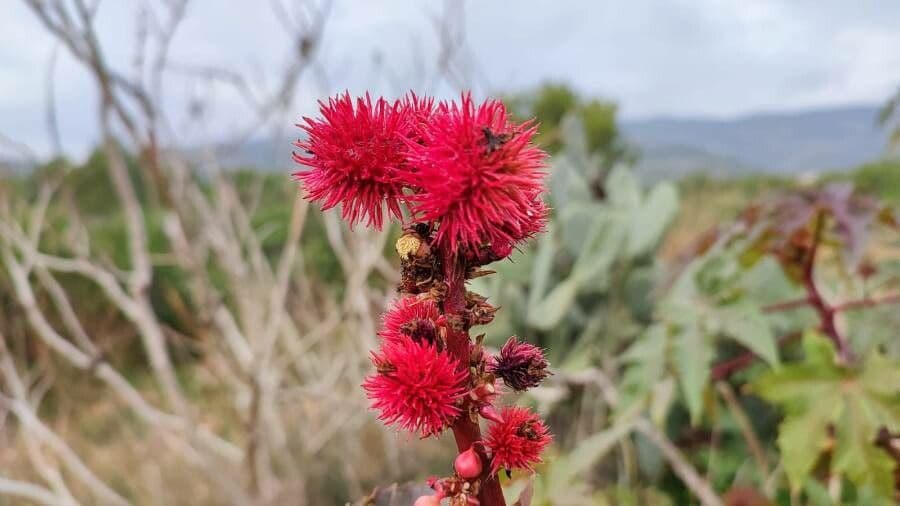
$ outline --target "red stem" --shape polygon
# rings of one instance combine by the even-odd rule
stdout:
[[[840,312],[867,308],[885,304],[891,304],[900,303],[900,293],[894,293],[878,297],[868,297],[861,299],[845,302],[834,306],[833,308],[835,312]]]
[[[711,373],[712,379],[717,381],[727,379],[733,374],[750,366],[758,357],[754,352],[747,351],[732,358],[721,362],[713,366]],[[778,338],[778,345],[781,346],[802,336],[800,332],[791,332]]]
[[[843,302],[832,306],[833,311],[837,313],[874,307],[881,305],[900,303],[900,293],[891,293],[880,296],[871,296],[859,299]],[[766,305],[761,308],[764,313],[773,313],[782,312],[807,307],[811,304],[810,298],[806,297],[797,299],[789,300]]]
[[[463,321],[463,315],[466,307],[465,266],[460,264],[449,251],[442,250],[444,270],[444,280],[447,284],[447,291],[443,303],[443,311],[450,325],[447,340],[448,351],[459,361],[461,366],[468,368],[470,349],[470,338],[465,326],[460,330],[455,323]],[[476,447],[484,463],[484,470],[481,477],[482,486],[478,498],[482,506],[506,506],[499,480],[491,475],[489,463],[484,452]],[[459,452],[467,450],[475,443],[481,440],[480,426],[464,414],[457,419],[452,428],[457,446]]]
[[[803,276],[803,284],[807,293],[806,297],[776,303],[761,307],[763,312],[770,313],[785,311],[809,306],[816,311],[821,321],[821,328],[837,347],[840,357],[845,361],[852,361],[852,352],[846,339],[839,331],[836,324],[836,315],[842,312],[868,308],[888,304],[900,303],[900,293],[891,293],[876,297],[868,297],[832,305],[827,302],[821,294],[815,281],[814,270],[817,251],[821,240],[824,216],[820,215],[817,219],[814,241],[804,265]],[[711,377],[716,380],[726,379],[733,374],[750,366],[758,357],[749,351],[717,364],[712,368]],[[798,337],[799,333],[792,333],[779,338],[779,346]]]
[[[773,313],[782,312],[794,309],[798,309],[803,307],[807,307],[810,303],[809,297],[807,297],[797,299],[780,302],[767,305],[761,308],[762,312],[767,313]]]
[[[818,313],[821,324],[821,329],[834,343],[841,359],[847,362],[852,361],[852,351],[846,338],[839,331],[836,324],[836,309],[828,303],[821,294],[814,276],[816,257],[824,226],[825,215],[820,213],[816,219],[813,241],[803,270],[803,281],[810,306]]]

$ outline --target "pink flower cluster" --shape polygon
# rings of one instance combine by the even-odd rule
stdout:
[[[490,322],[497,310],[483,297],[466,289],[466,280],[493,272],[479,269],[482,265],[508,257],[516,247],[543,229],[549,212],[542,200],[545,153],[532,143],[536,125],[513,122],[502,103],[493,99],[477,105],[467,93],[457,102],[439,102],[412,94],[393,102],[367,96],[353,99],[346,93],[321,103],[321,118],[303,120],[307,138],[296,143],[295,161],[307,168],[294,174],[304,187],[307,198],[321,203],[323,211],[340,205],[344,220],[382,229],[386,217],[398,219],[404,226],[396,248],[400,255],[401,279],[398,288],[402,295],[383,316],[379,349],[370,356],[375,370],[362,385],[383,423],[429,438],[452,428],[459,450],[452,476],[429,479],[435,495],[423,496],[416,504],[438,504],[443,497],[455,504],[504,504],[496,473],[520,469],[532,472],[552,438],[545,423],[527,408],[498,406],[501,384],[516,392],[535,387],[550,374],[542,349],[511,337],[496,355],[484,349],[480,338],[470,339],[469,328]],[[485,436],[481,437],[481,419],[487,424]]]
[[[516,245],[540,232],[545,225],[548,211],[541,198],[545,154],[531,142],[537,128],[532,123],[518,124],[512,122],[502,102],[491,99],[477,106],[469,94],[463,95],[458,103],[435,102],[412,94],[401,100],[390,102],[382,98],[373,101],[368,95],[355,100],[347,93],[320,103],[322,117],[318,119],[305,118],[300,127],[307,132],[309,138],[297,142],[293,160],[311,169],[293,174],[304,184],[307,198],[321,202],[323,211],[341,204],[343,218],[353,225],[364,220],[367,225],[382,229],[385,213],[402,221],[401,203],[408,207],[412,221],[441,222],[434,242],[455,252],[463,247],[473,251],[488,247],[498,259],[506,257]]]

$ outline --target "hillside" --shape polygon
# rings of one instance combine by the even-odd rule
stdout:
[[[761,113],[726,119],[663,117],[622,121],[621,127],[627,140],[638,148],[640,155],[637,170],[645,180],[671,179],[698,172],[702,172],[721,177],[741,176],[756,173],[770,173],[786,175],[849,169],[882,157],[887,141],[887,134],[876,123],[878,107],[873,105],[793,112]],[[270,140],[251,141],[232,153],[223,156],[228,166],[265,167],[274,170],[290,170],[292,166],[290,158],[292,138],[275,143]]]
[[[727,119],[681,118],[664,117],[622,122],[622,127],[626,137],[641,150],[640,172],[660,177],[659,170],[669,177],[699,170],[719,175],[752,172],[768,172],[784,174],[845,169],[879,158],[885,149],[887,134],[876,125],[878,106],[856,106],[795,112],[761,113]]]

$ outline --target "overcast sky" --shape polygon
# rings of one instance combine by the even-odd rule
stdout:
[[[900,2],[893,0],[735,0],[523,1],[511,2],[467,2],[464,14],[466,33],[465,79],[480,95],[532,87],[545,80],[567,81],[584,93],[616,100],[626,118],[666,115],[689,116],[728,116],[752,112],[880,102],[900,86]],[[452,93],[449,84],[428,78],[438,49],[433,20],[442,10],[442,3],[417,0],[337,0],[327,23],[320,58],[320,70],[300,80],[297,111],[285,111],[289,118],[308,112],[317,97],[345,89],[395,94],[407,88],[442,95]],[[273,75],[283,66],[292,48],[278,19],[266,1],[195,0],[175,40],[172,60],[182,64],[201,64]],[[44,108],[48,62],[54,44],[21,0],[0,0],[0,133],[45,152],[49,147]],[[64,54],[58,62],[56,96],[65,149],[81,153],[97,139],[91,115],[96,110],[96,95],[84,72]],[[99,33],[113,65],[128,71],[135,45],[135,11],[149,0],[104,0],[98,18]],[[210,91],[173,76],[168,84],[171,108],[182,107],[190,96]],[[218,103],[219,136],[242,117],[236,98],[224,95]]]

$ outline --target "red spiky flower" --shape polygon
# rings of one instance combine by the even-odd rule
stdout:
[[[409,119],[409,125],[411,134],[410,138],[416,142],[425,142],[422,138],[422,133],[430,127],[430,122],[435,111],[435,102],[432,97],[420,96],[410,91],[402,100],[402,104]]]
[[[550,443],[552,439],[548,429],[539,416],[524,408],[512,406],[503,408],[500,414],[503,421],[492,423],[489,427],[485,440],[485,444],[490,450],[492,454],[492,465],[491,472],[495,474],[502,468],[509,472],[513,469],[522,469],[533,471],[533,466],[542,462],[541,455],[543,451]]]
[[[433,299],[420,298],[413,296],[407,296],[396,300],[389,310],[382,316],[383,328],[379,334],[385,341],[400,341],[411,340],[428,344],[434,344],[438,350],[442,350],[442,344],[439,338],[439,331],[441,315],[439,310]]]
[[[381,230],[385,208],[394,217],[401,218],[400,203],[409,174],[406,152],[406,137],[410,127],[406,109],[399,101],[391,103],[382,98],[372,101],[368,95],[354,100],[346,93],[320,103],[321,119],[304,118],[305,123],[297,125],[308,133],[308,138],[294,144],[303,151],[293,153],[294,161],[311,169],[297,172],[293,175],[302,182],[309,200],[320,201],[323,211],[342,204],[342,217],[352,225],[366,219],[367,225]]]
[[[491,506],[505,503],[499,481],[490,477],[502,468],[533,470],[552,438],[542,420],[527,409],[512,407],[499,411],[493,406],[501,392],[497,378],[516,391],[532,387],[549,374],[541,349],[511,337],[496,357],[487,357],[479,337],[472,341],[468,328],[490,323],[497,309],[476,293],[466,290],[466,280],[492,273],[477,267],[508,257],[517,246],[545,227],[548,211],[542,199],[545,153],[534,145],[535,123],[513,123],[502,103],[493,99],[477,105],[468,93],[457,103],[442,103],[410,93],[398,101],[373,100],[368,96],[352,99],[347,93],[320,103],[321,117],[299,124],[309,137],[296,143],[295,161],[308,169],[294,174],[302,182],[308,199],[320,202],[323,210],[341,205],[343,218],[352,225],[362,221],[375,228],[382,228],[385,215],[403,220],[400,206],[408,206],[407,223],[397,244],[401,270],[398,292],[404,293],[383,316],[379,350],[370,356],[376,370],[362,384],[381,422],[428,437],[452,428],[458,451],[450,477],[428,479],[435,493],[417,498],[416,505],[435,505],[448,498],[452,503]],[[486,435],[482,436],[478,415],[490,422]]]
[[[416,195],[411,198],[412,210],[419,220],[440,222],[434,241],[454,253],[463,248],[474,252],[485,248],[508,255],[513,247],[541,230],[547,220],[547,209],[541,198],[545,153],[531,142],[537,127],[531,122],[516,124],[511,121],[502,101],[490,100],[476,106],[469,94],[464,94],[459,104],[441,104],[432,116],[429,128],[423,132],[424,142],[410,144],[410,163],[416,167],[415,179]]]
[[[367,378],[363,385],[368,397],[374,401],[372,407],[381,411],[379,418],[386,424],[394,424],[400,428],[417,433],[424,437],[438,434],[451,425],[461,411],[459,401],[467,391],[468,372],[459,366],[458,362],[447,353],[430,344],[411,340],[387,340],[382,343],[381,351],[372,354],[372,361],[376,368],[376,374]]]
[[[545,357],[542,349],[529,343],[517,340],[516,336],[511,336],[503,346],[498,354],[492,357],[488,365],[488,370],[497,376],[503,379],[505,384],[517,391],[523,391],[539,385],[545,378],[551,374],[548,369],[549,365]]]

